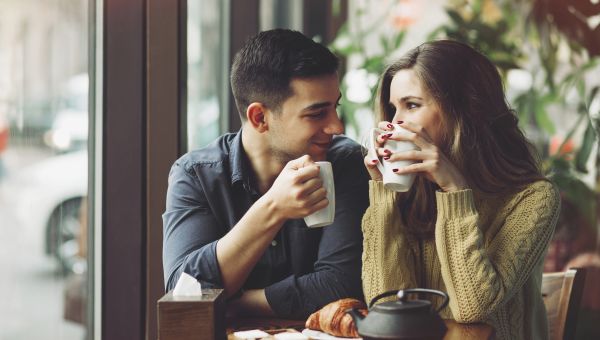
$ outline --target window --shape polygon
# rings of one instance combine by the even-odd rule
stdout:
[[[0,268],[3,278],[0,282],[0,290],[8,296],[0,306],[0,339],[83,339],[88,332],[86,310],[88,306],[87,279],[90,274],[87,267],[87,233],[88,150],[88,101],[89,85],[88,0],[57,0],[53,1],[0,1],[0,227],[4,235],[0,240]]]
[[[189,0],[187,4],[187,142],[188,150],[197,149],[209,143],[221,134],[222,128],[223,96],[228,93],[229,82],[227,77],[229,65],[228,59],[223,57],[228,39],[223,37],[222,25],[223,19],[222,15],[226,2],[215,0],[202,1],[196,0]]]

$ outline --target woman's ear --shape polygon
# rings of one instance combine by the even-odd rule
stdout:
[[[268,130],[267,117],[268,113],[266,107],[262,103],[256,102],[252,102],[248,107],[246,111],[246,116],[248,121],[253,128],[259,132],[263,132]]]

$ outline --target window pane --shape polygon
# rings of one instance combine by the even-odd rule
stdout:
[[[87,179],[88,97],[88,0],[54,0],[50,1],[14,0],[0,2],[0,230],[4,236],[0,240],[0,290],[6,295],[0,306],[0,339],[84,339],[86,335],[86,287],[87,283],[86,257]]]
[[[222,47],[226,42],[221,39],[221,7],[224,3],[219,0],[209,0],[205,1],[191,0],[187,2],[188,6],[187,45],[187,70],[188,74],[187,103],[187,127],[188,141],[187,145],[190,150],[204,146],[216,138],[220,133],[220,97],[222,82],[228,80],[222,73],[224,59],[221,55]]]

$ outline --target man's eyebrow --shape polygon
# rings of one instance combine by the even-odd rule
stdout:
[[[310,105],[301,110],[304,111],[311,111],[319,109],[332,105],[332,103],[330,102],[319,102]],[[341,93],[340,93],[334,105],[336,105],[342,97]]]

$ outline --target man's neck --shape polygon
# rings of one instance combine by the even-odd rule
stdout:
[[[262,194],[266,193],[270,188],[277,177],[285,165],[275,158],[272,153],[268,144],[262,135],[250,128],[244,128],[242,131],[242,145],[251,165],[253,171],[255,175],[258,191]]]

